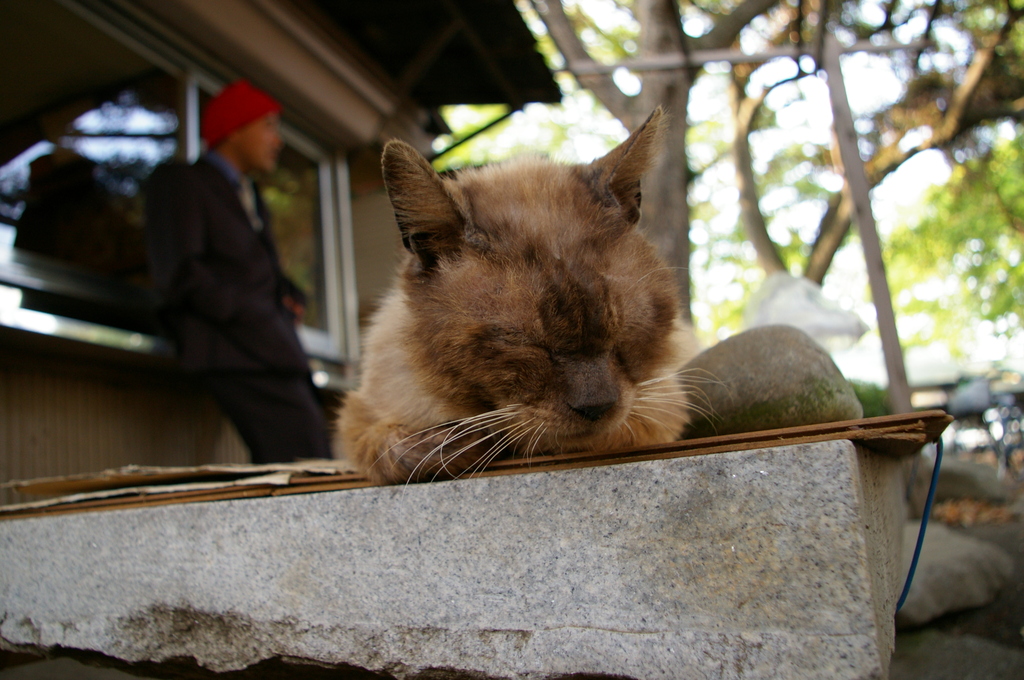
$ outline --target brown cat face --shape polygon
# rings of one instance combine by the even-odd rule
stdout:
[[[674,278],[635,227],[639,216],[639,179],[657,145],[660,111],[616,150],[589,166],[565,166],[530,158],[468,171],[442,180],[410,146],[390,143],[384,155],[385,178],[408,254],[401,282],[413,319],[403,343],[421,383],[463,417],[500,411],[512,447],[521,451],[583,448],[627,425],[645,385],[664,377],[679,366],[678,301]]]

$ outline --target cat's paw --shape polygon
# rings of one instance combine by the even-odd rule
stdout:
[[[378,454],[367,471],[367,476],[379,483],[401,483],[452,479],[477,472],[501,452],[494,444],[486,432],[460,433],[457,428],[450,425],[441,425],[411,434],[401,427],[391,427],[378,447]]]

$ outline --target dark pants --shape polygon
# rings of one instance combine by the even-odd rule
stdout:
[[[282,462],[311,458],[332,458],[323,410],[309,376],[300,374],[230,371],[199,373],[201,381],[235,425],[250,451],[252,462],[258,464]]]

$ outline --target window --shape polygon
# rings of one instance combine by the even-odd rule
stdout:
[[[0,82],[5,82],[5,96],[0,99],[0,287],[9,294],[0,297],[0,324],[16,325],[10,306],[35,315],[32,330],[98,325],[108,330],[79,334],[75,337],[113,345],[118,331],[132,340],[120,346],[148,351],[155,343],[138,341],[139,334],[159,334],[145,253],[144,224],[145,181],[158,165],[175,160],[194,160],[198,149],[198,105],[229,77],[214,75],[215,69],[190,61],[196,53],[149,33],[144,27],[119,20],[116,29],[86,3],[82,7],[72,0],[4,0],[0,5],[0,25],[19,27],[5,34],[5,48],[20,58],[0,61]],[[301,336],[311,356],[342,362],[351,351],[351,314],[345,315],[338,238],[345,197],[333,187],[344,172],[326,150],[287,123],[288,101],[282,131],[285,144],[275,173],[260,179],[285,273],[307,294],[307,309]],[[39,324],[40,314],[53,316],[57,323]]]
[[[318,245],[323,243],[321,226],[320,165],[286,143],[279,158],[276,170],[261,183],[263,197],[272,216],[271,222],[282,268],[287,276],[308,295],[304,322],[306,326],[323,330],[327,328],[324,316],[324,282],[323,249]]]
[[[164,73],[153,73],[124,84],[79,95],[67,101],[36,110],[14,130],[28,126],[38,131],[38,136],[22,135],[23,144],[32,144],[0,169],[0,214],[8,223],[9,238],[14,248],[98,274],[141,285],[148,285],[143,230],[142,184],[157,166],[173,158],[177,148],[178,115],[175,108],[177,81]],[[12,144],[9,136],[0,142]]]

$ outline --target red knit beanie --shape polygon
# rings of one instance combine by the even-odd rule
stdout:
[[[268,114],[280,112],[282,108],[278,102],[264,92],[255,88],[243,79],[230,84],[208,102],[203,115],[201,126],[201,135],[209,149],[213,149],[232,132]]]

